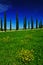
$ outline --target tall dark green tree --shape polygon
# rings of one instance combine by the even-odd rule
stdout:
[[[24,18],[24,29],[26,29],[26,15]]]
[[[42,28],[42,20],[40,20],[39,24],[39,28]]]
[[[1,17],[1,31],[3,31],[2,19]]]
[[[6,12],[4,12],[4,30],[6,33]]]
[[[1,17],[0,19],[0,31],[1,29]]]
[[[31,29],[35,28],[34,27],[34,24],[32,16],[31,17]]]
[[[10,30],[12,30],[12,22],[10,18]]]
[[[28,29],[30,29],[30,22],[28,20]]]
[[[38,19],[36,19],[36,30],[38,27]]]
[[[19,28],[19,23],[18,18],[18,14],[16,14],[16,30],[20,29]]]

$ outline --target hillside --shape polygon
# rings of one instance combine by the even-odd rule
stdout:
[[[0,65],[23,65],[21,61],[20,63],[19,59],[18,61],[16,57],[17,55],[16,51],[17,52],[20,51],[22,48],[26,50],[26,49],[29,50],[34,50],[34,60],[29,64],[32,65],[43,65],[43,29],[39,30],[28,30],[24,31],[26,30],[22,31],[18,31],[8,32],[0,32]]]

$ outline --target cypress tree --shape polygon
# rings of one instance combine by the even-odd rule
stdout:
[[[30,22],[28,20],[28,29],[30,29]]]
[[[36,19],[36,30],[38,27],[38,19]]]
[[[1,20],[1,31],[3,31],[2,22],[2,17]]]
[[[4,12],[4,30],[6,33],[6,12]]]
[[[24,29],[26,29],[26,15],[24,18]]]
[[[40,20],[39,27],[40,28],[42,28],[42,20]]]
[[[12,22],[10,18],[10,30],[12,30]]]
[[[39,23],[39,29],[40,27],[40,21]]]
[[[31,16],[31,29],[35,28],[34,27],[33,24],[33,20]]]
[[[18,14],[16,14],[16,30],[20,29],[19,28],[19,23],[18,18]]]
[[[1,18],[0,20],[0,31],[1,29]]]

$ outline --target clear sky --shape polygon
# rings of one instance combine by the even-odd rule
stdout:
[[[43,23],[43,0],[0,0],[0,18],[1,16],[3,20],[4,16],[4,11],[6,11],[7,19],[7,28],[9,28],[10,18],[12,19],[12,27],[15,28],[16,26],[15,27],[16,21],[16,12],[18,12],[19,24],[20,28],[24,27],[23,26],[23,19],[25,15],[27,19],[27,23],[29,19],[29,22],[32,15],[34,22],[34,28],[35,26],[35,21],[37,17],[38,19],[39,23],[41,18]]]

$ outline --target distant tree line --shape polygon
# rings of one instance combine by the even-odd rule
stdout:
[[[7,23],[6,16],[6,12],[4,12],[4,28],[3,30],[3,25],[2,18],[0,18],[0,29],[1,31],[5,31],[6,33],[7,27]],[[28,29],[30,29],[30,25],[31,25],[31,29],[34,29],[34,22],[32,16],[31,17],[31,24],[29,20],[28,22]],[[38,25],[38,19],[36,19],[36,30],[38,28],[42,28],[42,26],[43,28],[42,21],[41,19]],[[25,29],[26,31],[27,27],[27,20],[25,15],[23,23],[23,29]],[[16,30],[20,29],[19,28],[19,23],[18,14],[16,14]],[[12,20],[10,18],[10,32],[12,29]]]

